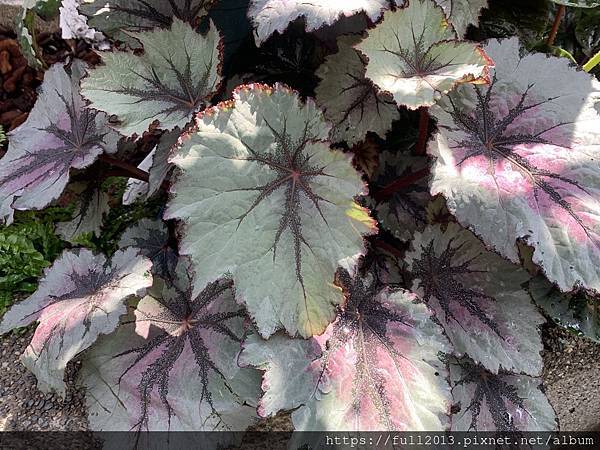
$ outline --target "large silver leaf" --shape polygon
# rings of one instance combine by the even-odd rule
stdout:
[[[65,251],[45,273],[35,293],[12,307],[5,315],[0,326],[0,335],[14,328],[25,326],[35,321],[39,324],[29,345],[20,359],[36,376],[39,388],[44,391],[55,390],[64,396],[65,388],[63,377],[66,364],[82,351],[91,346],[101,334],[110,334],[117,326],[121,315],[126,313],[125,299],[133,295],[143,295],[152,282],[150,272],[151,262],[139,254],[137,249],[131,248],[114,254],[109,263],[103,255],[95,255],[88,250]]]
[[[407,7],[384,13],[383,21],[369,31],[367,37],[354,47],[360,51],[368,58],[366,76],[384,91],[391,93],[398,104],[413,109],[430,106],[457,85],[461,83],[486,81],[491,62],[482,49],[473,43],[457,40],[457,35],[445,18],[443,9],[430,0],[411,0]]]
[[[100,431],[242,431],[254,421],[260,382],[260,373],[253,369],[238,367],[237,360],[245,330],[245,313],[234,299],[231,280],[221,279],[209,284],[196,296],[192,296],[187,264],[180,262],[174,282],[153,288],[152,294],[142,299],[135,311],[135,324],[130,323],[120,326],[116,332],[102,339],[86,355],[80,379],[87,389],[87,403],[91,428]]]
[[[539,432],[557,430],[557,421],[555,412],[541,389],[542,383],[541,379],[519,374],[503,373],[494,374],[481,367],[468,358],[450,358],[449,363],[453,400],[452,431],[499,431],[517,433],[523,431]]]
[[[164,217],[183,220],[180,254],[191,256],[198,275],[196,289],[228,272],[232,274],[239,296],[246,304],[262,335],[268,336],[283,327],[291,334],[309,336],[323,332],[334,316],[335,306],[343,300],[342,293],[331,283],[339,263],[349,266],[354,258],[363,252],[363,235],[374,232],[374,223],[367,211],[353,201],[353,197],[364,191],[365,187],[346,154],[330,150],[328,144],[317,140],[327,138],[330,128],[313,102],[302,103],[296,93],[283,86],[248,85],[236,89],[233,99],[199,115],[194,129],[175,152],[171,160],[181,171],[172,188],[173,195]]]
[[[429,226],[421,233],[415,233],[411,248],[405,259],[414,278],[413,288],[434,311],[454,347],[455,353],[460,356],[467,354],[476,362],[481,364],[495,374],[500,370],[519,372],[537,376],[541,374],[542,366],[541,352],[542,346],[539,325],[545,322],[521,285],[529,279],[528,273],[519,267],[506,261],[496,254],[488,251],[474,234],[455,223],[450,223],[443,229],[441,225]]]
[[[441,431],[449,426],[450,391],[446,366],[439,358],[441,352],[450,353],[450,347],[440,327],[432,320],[430,310],[413,295],[404,291],[391,291],[368,279],[354,278],[341,269],[337,278],[347,297],[347,303],[339,309],[337,317],[323,335],[306,340],[294,339],[277,334],[265,341],[255,334],[249,337],[240,356],[240,363],[252,365],[265,370],[263,381],[264,395],[259,404],[259,415],[270,416],[282,409],[295,409],[292,418],[296,431],[379,431],[383,430],[410,431]]]
[[[82,94],[91,101],[93,107],[117,116],[120,122],[115,128],[127,135],[137,134],[141,136],[155,120],[162,129],[172,129],[177,126],[183,127],[197,110],[203,109],[221,84],[221,38],[212,21],[205,35],[196,33],[190,25],[175,18],[170,29],[157,29],[148,32],[130,33],[143,45],[144,53],[140,55],[129,52],[101,52],[104,65],[96,67],[82,82]]]
[[[386,93],[380,93],[370,80],[365,77],[365,62],[357,51],[351,46],[361,39],[357,36],[342,36],[337,39],[338,53],[327,57],[323,65],[317,70],[316,75],[322,79],[315,91],[317,104],[323,109],[325,117],[334,124],[331,134],[331,140],[335,142],[345,141],[350,146],[364,140],[369,130],[384,138],[386,133],[391,127],[393,121],[399,119],[399,113],[396,105],[390,95]]]
[[[463,225],[471,227],[490,246],[513,261],[519,262],[516,241],[521,239],[534,248],[533,261],[543,269],[549,279],[566,292],[580,284],[589,289],[600,290],[600,190],[600,115],[593,105],[600,100],[600,84],[589,75],[572,67],[567,60],[540,54],[521,56],[517,38],[503,41],[490,41],[485,50],[496,62],[493,84],[485,88],[463,86],[430,110],[438,122],[439,132],[430,143],[429,153],[436,158],[431,186],[432,194],[443,194],[447,199],[449,209]]]
[[[40,209],[47,206],[61,194],[68,182],[70,169],[82,169],[91,165],[102,152],[115,152],[119,136],[107,127],[108,117],[103,113],[87,108],[79,92],[79,83],[85,71],[85,63],[79,60],[73,60],[68,74],[62,64],[55,64],[46,72],[39,97],[25,123],[10,133],[8,152],[0,161],[0,220],[11,223],[14,210]]]

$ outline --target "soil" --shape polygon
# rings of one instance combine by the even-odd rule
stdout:
[[[75,387],[73,383],[78,369],[77,363],[68,366],[66,380],[68,388],[65,400],[54,394],[44,394],[37,389],[35,377],[26,370],[19,361],[19,356],[25,349],[34,331],[30,330],[23,334],[7,334],[0,339],[0,365],[2,373],[0,380],[0,430],[87,430],[86,412],[83,392]],[[546,392],[558,415],[561,430],[566,431],[600,430],[600,345],[574,335],[553,325],[547,325],[543,331],[545,368],[543,376]],[[289,414],[283,413],[273,418],[261,421],[254,427],[254,431],[292,431],[292,426]]]

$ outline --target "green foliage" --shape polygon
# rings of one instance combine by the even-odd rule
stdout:
[[[44,268],[50,265],[63,249],[63,244],[54,232],[54,222],[70,214],[69,209],[57,207],[52,207],[42,212],[26,212],[18,213],[15,218],[15,223],[7,227],[0,227],[0,315],[4,313],[6,309],[17,297],[34,292],[37,287],[37,280],[41,275]]]

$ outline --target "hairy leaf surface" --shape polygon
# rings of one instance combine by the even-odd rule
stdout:
[[[160,220],[155,220],[144,218],[124,232],[118,244],[120,248],[130,247],[134,247],[139,249],[143,255],[148,257],[153,262],[152,270],[153,274],[158,275],[166,280],[170,280],[174,277],[178,259],[176,252],[167,244],[169,239],[167,226]]]
[[[281,409],[300,408],[292,413],[295,430],[306,431],[442,430],[447,427],[450,396],[445,365],[439,359],[439,352],[450,352],[449,346],[439,325],[432,321],[427,306],[416,302],[416,297],[408,292],[383,289],[370,280],[351,277],[347,271],[340,269],[337,278],[347,297],[347,303],[339,309],[336,320],[329,326],[323,335],[307,340],[291,339],[278,334],[265,341],[256,335],[249,337],[240,356],[240,363],[254,365],[266,371],[263,380],[264,395],[259,404],[259,415],[271,416]]]
[[[101,52],[104,65],[96,67],[82,82],[82,94],[92,102],[93,107],[117,116],[121,121],[115,128],[129,136],[135,133],[140,137],[155,120],[163,130],[184,126],[191,118],[194,112],[204,108],[220,86],[221,40],[219,33],[211,22],[206,35],[196,33],[192,27],[178,19],[174,19],[171,28],[130,34],[144,47],[144,53],[139,55],[128,52]]]
[[[485,87],[464,86],[430,110],[438,122],[440,131],[430,144],[429,153],[437,158],[433,169],[432,194],[442,193],[447,199],[449,209],[463,225],[470,227],[500,254],[518,263],[517,239],[521,239],[534,248],[533,261],[564,291],[572,290],[578,283],[589,289],[600,290],[600,198],[600,116],[593,105],[600,100],[600,84],[584,72],[575,70],[565,59],[536,54],[520,57],[518,39],[502,41],[491,41],[485,49],[497,64],[492,85]]]
[[[560,325],[564,327],[575,331],[579,334],[600,343],[600,298],[588,296],[583,292],[569,293],[565,294],[550,283],[543,276],[539,276],[530,281],[529,287],[529,291],[535,303],[541,307],[547,315]]]
[[[89,26],[95,27],[112,38],[122,40],[137,47],[140,43],[130,36],[132,32],[150,31],[155,28],[169,28],[175,18],[193,25],[197,19],[207,14],[207,10],[215,0],[112,0],[108,2],[104,0],[86,0],[80,5],[80,10],[88,19]]]
[[[377,20],[381,15],[383,9],[389,7],[389,2],[385,0],[317,0],[306,1],[302,0],[251,0],[248,16],[256,26],[255,33],[256,41],[259,46],[276,31],[282,33],[293,20],[303,17],[306,24],[306,31],[313,31],[325,25],[331,25],[342,16],[350,16],[364,11],[372,21]]]
[[[116,151],[118,135],[107,128],[107,116],[100,112],[87,108],[79,93],[79,82],[85,70],[85,64],[79,60],[74,60],[70,67],[71,75],[67,73],[63,65],[57,64],[53,66],[46,72],[39,97],[25,123],[10,133],[8,152],[0,160],[0,218],[10,224],[14,210],[42,209],[59,197],[68,182],[70,169],[82,169],[92,164],[101,153]]]
[[[392,195],[375,206],[379,223],[400,240],[409,241],[416,230],[424,227],[426,223],[426,207],[431,197],[428,190],[427,176],[423,176],[412,182],[412,178],[427,168],[429,164],[427,158],[423,156],[415,156],[399,151],[394,152],[384,151],[380,156],[380,164],[375,176],[375,183],[384,187],[398,179],[405,177],[411,181],[404,186],[396,190]]]
[[[398,104],[413,109],[423,106],[431,106],[444,94],[450,91],[458,84],[468,82],[479,82],[486,80],[491,62],[485,53],[475,44],[464,41],[458,41],[456,33],[448,23],[441,8],[429,0],[411,0],[406,8],[385,12],[383,21],[368,32],[368,36],[355,47],[368,58],[366,76],[384,91],[391,93]]]
[[[65,251],[45,273],[37,291],[31,296],[14,306],[6,313],[0,326],[0,335],[14,328],[25,326],[37,320],[39,324],[29,345],[21,357],[23,364],[36,375],[39,388],[44,391],[55,390],[64,396],[65,388],[63,377],[66,364],[79,353],[92,345],[101,334],[111,333],[118,324],[120,315],[126,312],[125,299],[133,295],[142,295],[152,283],[150,272],[151,262],[139,254],[137,249],[132,248],[114,254],[109,263],[103,255],[95,255],[87,249]]]
[[[364,191],[363,183],[346,155],[329,149],[328,144],[317,140],[328,138],[329,126],[313,102],[302,103],[296,93],[281,85],[272,88],[262,85],[248,85],[237,89],[232,100],[198,115],[196,126],[170,160],[182,171],[173,184],[173,197],[164,216],[183,220],[180,254],[191,256],[197,271],[196,289],[228,272],[232,274],[236,288],[264,337],[283,327],[292,335],[298,333],[307,336],[323,332],[335,315],[335,305],[343,301],[342,293],[332,284],[337,264],[351,265],[353,259],[363,251],[363,235],[374,232],[374,223],[366,210],[355,203],[352,198]]]
[[[535,375],[540,375],[542,368],[542,360],[540,354],[542,347],[539,325],[545,322],[524,290],[520,285],[529,279],[527,272],[487,250],[474,234],[454,223],[449,223],[444,233],[440,225],[427,227],[422,233],[416,233],[410,250],[405,259],[414,277],[413,288],[434,311],[459,356],[466,354],[495,374],[501,369]]]
[[[352,46],[360,39],[356,36],[342,36],[337,40],[338,52],[326,58],[325,63],[317,70],[316,75],[322,79],[315,91],[317,104],[323,109],[325,117],[334,124],[331,134],[331,140],[335,142],[345,141],[351,146],[365,139],[368,131],[372,131],[382,137],[390,130],[393,121],[399,119],[399,114],[396,104],[388,93],[380,93],[370,80],[365,77],[365,62],[361,56]]]
[[[81,379],[87,389],[90,426],[95,430],[172,431],[210,431],[243,430],[252,423],[259,391],[260,375],[256,370],[238,367],[237,358],[244,335],[244,312],[234,299],[231,280],[222,279],[209,284],[196,296],[192,295],[187,263],[180,263],[175,283],[166,285],[141,300],[135,312],[135,324],[122,325],[118,330],[95,345],[84,362]]]
[[[103,191],[97,183],[91,183],[77,182],[72,185],[67,187],[67,192],[72,191],[77,197],[77,201],[75,211],[71,220],[57,223],[56,228],[57,234],[67,241],[71,242],[80,235],[86,233],[90,233],[99,236],[103,222],[104,215],[108,213],[110,209],[108,193]]]
[[[458,410],[452,417],[452,431],[502,431],[509,432],[532,431],[552,431],[557,429],[556,414],[541,389],[542,379],[523,375],[503,373],[494,374],[481,367],[468,358],[450,358],[449,362],[454,409]]]

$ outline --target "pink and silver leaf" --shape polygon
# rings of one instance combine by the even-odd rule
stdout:
[[[322,335],[308,340],[291,339],[282,335],[276,335],[265,341],[255,334],[249,337],[240,356],[240,363],[254,366],[264,370],[263,386],[264,394],[259,405],[259,413],[264,416],[274,415],[278,410],[297,408],[291,415],[296,430],[307,431],[443,430],[449,427],[449,415],[451,399],[446,366],[440,359],[440,354],[450,352],[451,348],[440,327],[432,319],[428,308],[409,292],[388,290],[367,279],[353,278],[343,269],[339,269],[337,279],[346,294],[346,304],[340,307],[336,319]]]
[[[45,273],[36,292],[26,299],[16,304],[4,315],[0,328],[0,333],[4,334],[14,328],[25,326],[33,322],[39,322],[31,341],[21,358],[22,363],[36,375],[40,389],[46,392],[52,389],[65,396],[64,372],[67,363],[94,343],[101,334],[110,334],[117,326],[121,315],[126,313],[126,299],[132,296],[141,296],[152,283],[152,277],[150,273],[151,262],[139,254],[137,248],[117,251],[109,262],[103,255],[95,255],[87,249],[65,251]]]
[[[14,210],[42,209],[60,196],[68,182],[70,169],[82,169],[91,165],[101,153],[114,153],[119,136],[108,128],[108,117],[103,113],[87,108],[79,92],[79,83],[86,70],[85,62],[74,60],[69,67],[56,63],[46,72],[39,97],[25,122],[9,134],[9,145],[7,153],[0,160],[0,221],[11,224]]]
[[[542,345],[539,327],[545,321],[521,285],[530,279],[527,272],[488,250],[474,234],[455,223],[450,223],[443,229],[441,225],[429,226],[422,232],[416,233],[405,259],[413,278],[413,289],[434,312],[453,345],[455,354],[459,356],[467,355],[495,374],[500,370],[520,372],[536,376],[541,374],[542,366],[541,352]]]
[[[570,291],[580,286],[590,290],[600,291],[600,197],[600,115],[595,107],[600,98],[600,83],[590,75],[575,68],[565,59],[538,54],[521,55],[518,38],[501,41],[491,40],[484,49],[497,63],[490,86],[462,86],[430,110],[437,121],[439,132],[430,143],[429,153],[436,158],[431,185],[432,194],[442,194],[446,197],[449,209],[462,225],[469,227],[497,252],[515,262],[519,262],[516,240],[521,240],[535,249],[532,259],[561,290]]]
[[[100,431],[242,431],[254,422],[256,415],[255,408],[259,393],[260,375],[257,370],[238,367],[237,359],[245,333],[245,311],[235,302],[231,280],[223,279],[210,283],[197,295],[192,295],[190,266],[182,259],[177,269],[178,278],[140,301],[135,312],[135,322],[131,321],[100,342],[88,353],[79,379],[87,388],[87,403],[91,428]]]

